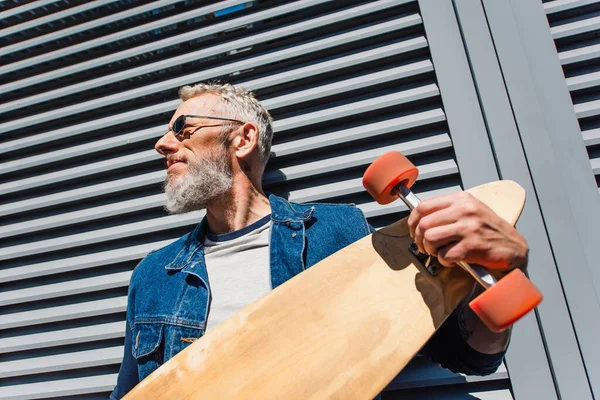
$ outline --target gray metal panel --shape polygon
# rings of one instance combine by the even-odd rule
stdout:
[[[123,336],[127,281],[138,260],[192,229],[202,213],[173,217],[164,215],[160,185],[165,176],[164,167],[152,150],[153,143],[164,131],[169,114],[177,107],[176,88],[181,85],[217,77],[253,88],[275,116],[275,140],[265,179],[267,189],[299,202],[355,202],[375,226],[382,226],[408,212],[404,204],[378,205],[362,189],[361,176],[368,163],[387,150],[402,150],[420,167],[421,178],[415,189],[422,199],[461,190],[462,180],[453,146],[454,132],[445,121],[449,113],[442,104],[417,2],[409,0],[352,1],[314,1],[248,2],[249,7],[221,20],[193,25],[195,30],[180,30],[167,37],[153,31],[132,48],[117,39],[176,21],[184,22],[208,9],[199,9],[130,30],[113,31],[93,44],[112,42],[106,53],[89,60],[78,59],[21,80],[18,73],[27,65],[87,47],[65,47],[55,40],[47,40],[47,54],[11,64],[16,73],[1,87],[10,99],[2,105],[4,129],[0,146],[0,214],[4,220],[0,226],[0,281],[5,289],[0,295],[2,311],[0,349],[5,384],[0,390],[1,398],[40,398],[88,395],[106,396],[116,381]],[[509,383],[505,370],[486,378],[465,378],[428,364],[419,364],[401,379],[403,391],[422,390],[424,381],[456,386],[465,393],[464,384],[491,385],[506,399]],[[132,63],[130,68],[85,75],[83,70]],[[78,31],[123,17],[116,14],[105,20],[91,20]],[[238,2],[211,3],[215,11]],[[178,71],[179,65],[192,59],[203,60]],[[206,43],[194,43],[200,34]]]
[[[422,0],[420,5],[429,42],[445,109],[455,148],[457,159],[465,186],[470,187],[496,180],[498,176],[480,108],[452,3],[450,0],[436,1]]]
[[[596,341],[600,333],[600,320],[589,317],[600,312],[598,293],[600,273],[597,268],[597,237],[600,237],[600,200],[570,101],[565,83],[541,4],[534,1],[522,1],[498,2],[484,0],[484,4],[512,105],[548,233],[580,347],[592,393],[599,393],[600,355]],[[570,192],[576,195],[565,195],[565,186]]]
[[[515,326],[507,359],[513,390],[517,398],[557,398],[554,380],[563,393],[571,393],[573,397],[584,399],[590,396],[585,376],[585,372],[574,333],[542,217],[533,183],[531,179],[515,121],[481,3],[467,0],[456,0],[455,3],[477,87],[501,177],[519,182],[528,192],[528,201],[517,226],[527,239],[531,249],[529,264],[529,275],[544,294],[544,301],[538,309],[543,327],[543,337],[534,316]],[[546,351],[550,352],[551,366],[546,355]]]

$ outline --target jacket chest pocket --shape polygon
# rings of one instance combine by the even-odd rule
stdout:
[[[143,379],[165,362],[187,347],[193,342],[202,336],[203,330],[199,328],[169,324],[166,323],[134,322],[132,333],[132,355],[137,359],[139,376],[141,381]]]

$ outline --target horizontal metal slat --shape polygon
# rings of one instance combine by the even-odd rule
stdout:
[[[594,175],[600,175],[600,158],[591,158],[590,161]]]
[[[36,56],[0,67],[0,74],[2,74],[70,55],[142,33],[154,30],[175,23],[207,14],[236,5],[245,3],[244,1],[236,0],[229,0],[220,2],[145,24],[122,31],[100,37],[47,53]],[[29,47],[67,36],[141,13],[166,6],[181,0],[160,0],[155,2],[81,24],[42,36],[14,44],[0,49],[0,56],[14,52]]]
[[[88,223],[95,220],[116,216],[153,208],[162,207],[165,202],[165,194],[158,194],[135,199],[109,204],[42,218],[35,219],[8,225],[0,226],[0,238],[3,238],[60,227],[67,225],[84,222]]]
[[[443,368],[422,356],[417,355],[404,369],[400,375],[395,378],[387,388],[392,390],[412,388],[428,388],[434,386],[438,386],[475,382],[504,380],[509,378],[504,363],[500,365],[495,373],[484,376],[478,376],[454,373],[447,369]],[[510,393],[506,399],[512,399]],[[505,397],[498,397],[497,399],[505,399]],[[485,399],[478,396],[477,399]]]
[[[199,76],[179,77],[106,96],[88,101],[75,104],[60,109],[29,116],[19,122],[20,127],[25,127],[52,120],[99,108],[183,85],[192,81],[197,81],[223,74],[228,70],[230,73],[260,65],[275,57],[279,59],[304,53],[299,49],[304,48],[316,50],[315,43],[331,42],[329,46],[336,45],[343,43],[332,39],[348,35],[344,34],[289,48],[228,65],[214,68],[202,72]],[[368,7],[364,6],[342,12],[332,14],[280,28],[209,48],[128,70],[127,74],[138,74],[151,72],[187,61],[195,57],[204,58],[212,55],[221,54],[230,50],[259,43],[263,41],[274,40],[286,36],[302,32],[328,24],[333,24],[345,19],[362,15],[380,10],[370,3]],[[384,31],[398,30],[421,23],[421,18],[416,14],[393,21],[376,25],[373,29]],[[14,122],[0,124],[0,133],[9,131],[14,128]],[[395,3],[391,0],[386,1],[390,7]],[[116,77],[107,77],[114,82]],[[123,78],[123,73],[119,73],[119,79]]]
[[[600,29],[600,17],[594,17],[586,19],[553,27],[551,29],[552,36],[554,39],[558,39],[595,31]]]
[[[282,168],[269,172],[264,176],[263,181],[266,184],[274,183],[282,179],[280,175],[284,175],[286,182],[330,172],[344,170],[362,165],[366,166],[383,154],[390,151],[400,151],[407,156],[430,151],[434,148],[438,149],[451,147],[450,137],[445,134],[437,135],[437,136],[373,149],[364,151],[360,151],[335,157],[329,157],[325,159]]]
[[[160,182],[166,177],[166,171],[158,171],[125,178],[76,189],[69,190],[49,195],[41,195],[38,197],[6,204],[0,205],[0,216],[13,214],[71,202],[104,195],[150,185]]]
[[[323,97],[347,92],[391,81],[412,77],[429,72],[433,71],[433,66],[430,60],[425,60],[420,62],[384,70],[369,74],[365,74],[355,78],[324,85],[292,93],[263,101],[263,105],[270,110],[281,108]]]
[[[148,150],[137,153],[97,162],[37,176],[0,184],[0,193],[7,194],[30,189],[55,183],[62,182],[118,169],[149,162],[165,158],[154,150]]]
[[[309,2],[305,1],[295,2],[252,14],[198,29],[178,35],[100,57],[9,83],[0,86],[0,93],[6,92],[58,78],[87,69],[91,69],[106,64],[133,57],[160,49],[180,44],[184,42],[202,37],[206,37],[238,27],[258,22],[267,18],[272,18],[308,7],[312,7],[331,0],[315,0]],[[101,86],[105,84],[135,76],[140,69],[133,68],[128,70],[61,88],[0,105],[0,112],[4,112],[24,106],[41,102]]]
[[[4,400],[15,400],[36,399],[67,396],[112,391],[117,381],[117,374],[107,374],[80,378],[66,379],[10,386],[0,388],[0,394]]]
[[[50,239],[18,245],[5,247],[0,250],[0,260],[3,260],[55,251],[68,249],[76,247],[130,237],[199,223],[205,214],[204,210],[177,215],[171,215],[150,220],[131,223],[113,227]]]
[[[0,282],[9,282],[74,271],[81,270],[128,261],[141,259],[146,256],[149,252],[164,247],[178,239],[174,237],[172,239],[121,248],[78,256],[45,262],[32,264],[6,269],[0,270]]]
[[[35,167],[64,160],[71,158],[108,150],[151,139],[160,137],[166,130],[166,124],[163,126],[155,127],[141,130],[106,139],[94,141],[71,147],[63,148],[59,150],[48,152],[38,155],[20,158],[16,160],[7,162],[0,164],[0,174],[8,173],[19,169]]]
[[[600,113],[600,99],[595,101],[585,102],[584,103],[576,104],[574,106],[577,118],[579,119],[599,115]]]
[[[292,190],[289,197],[290,201],[302,203],[311,202],[316,202],[324,200],[324,198],[331,198],[345,196],[352,194],[364,192],[365,190],[362,184],[362,178],[357,178],[353,179],[322,185],[314,186],[306,189]],[[454,160],[447,160],[429,164],[419,165],[419,180],[422,181],[429,179],[445,176],[458,173],[458,166]]]
[[[0,329],[5,329],[35,325],[90,317],[125,312],[127,304],[127,295],[119,297],[82,303],[47,308],[8,314],[4,314],[2,320],[0,320]]]
[[[421,36],[384,46],[345,56],[329,59],[325,61],[294,69],[293,69],[259,78],[243,81],[239,84],[251,90],[257,90],[262,88],[271,87],[296,80],[321,74],[356,65],[367,64],[373,61],[400,54],[428,47],[425,37]]]
[[[591,73],[570,77],[566,79],[566,80],[569,91],[573,91],[585,89],[600,86],[600,72]]]
[[[559,53],[559,58],[562,65],[568,65],[576,63],[590,60],[600,58],[600,45],[592,45],[567,51],[563,51]]]
[[[53,355],[0,363],[0,378],[16,376],[22,376],[68,370],[115,364],[120,364],[123,358],[123,346],[114,346],[100,349]]]
[[[409,129],[445,121],[445,115],[442,109],[436,109],[391,119],[387,119],[382,121],[370,124],[328,133],[274,145],[272,148],[272,157],[276,158],[298,153],[314,150],[367,138],[375,138],[379,136],[394,132],[398,132]]]
[[[273,124],[275,131],[281,134],[285,131],[309,125],[315,121],[323,122],[358,114],[365,113],[379,109],[409,103],[415,101],[434,97],[439,95],[439,90],[435,84],[429,84],[420,87],[386,95],[380,96],[376,98],[353,102],[339,106],[291,117],[284,120],[276,120]]]
[[[32,20],[0,30],[0,37],[6,36],[35,27],[40,25],[49,23],[72,15],[90,10],[111,3],[116,3],[116,0],[100,0],[98,1],[94,1],[73,7]]]
[[[557,0],[555,1],[550,1],[543,4],[546,14],[549,15],[571,10],[576,8],[598,3],[598,0]]]
[[[47,5],[55,2],[55,0],[38,0],[7,10],[0,13],[0,19],[5,19],[15,15],[21,14],[34,9],[43,7]]]
[[[588,146],[596,145],[600,144],[600,128],[596,129],[593,129],[582,131],[582,135],[584,140],[585,145]]]
[[[78,279],[52,284],[37,286],[29,288],[6,291],[0,293],[0,306],[5,306],[13,304],[20,304],[47,299],[92,292],[128,286],[131,275],[131,271],[115,273],[90,278]]]
[[[134,119],[139,119],[166,112],[173,111],[182,103],[179,99],[145,107],[119,114],[93,120],[52,131],[45,132],[41,134],[33,135],[23,138],[3,143],[0,147],[0,154],[7,153],[32,145],[42,144],[96,130],[116,125]]]
[[[46,332],[26,335],[22,335],[0,339],[0,353],[6,353],[61,346],[83,343],[88,343],[97,341],[124,337],[125,333],[126,325],[125,321],[119,321],[110,323],[79,327]]]

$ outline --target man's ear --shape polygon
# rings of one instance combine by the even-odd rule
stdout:
[[[233,140],[233,143],[235,147],[236,155],[239,159],[243,159],[248,157],[258,146],[258,130],[257,126],[253,123],[247,122],[238,129],[237,134]]]

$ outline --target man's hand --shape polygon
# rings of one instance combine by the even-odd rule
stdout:
[[[506,271],[516,268],[525,268],[527,264],[528,246],[523,236],[513,227],[496,214],[486,205],[467,192],[460,192],[423,201],[413,210],[408,220],[411,235],[422,252],[437,256],[440,263],[446,266],[453,266],[458,260],[481,265],[488,268]],[[468,299],[465,299],[459,309],[459,329],[465,341],[476,350],[482,353],[495,354],[505,350],[510,337],[510,329],[500,333],[491,332],[468,306],[468,302],[481,293],[483,289],[476,285]]]
[[[516,268],[525,268],[527,263],[528,246],[523,236],[513,227],[495,213],[486,205],[467,192],[459,192],[422,201],[412,212],[408,220],[411,235],[421,251],[438,257],[439,262],[445,266],[452,266],[459,261],[481,265],[490,269],[495,269],[507,271]]]

